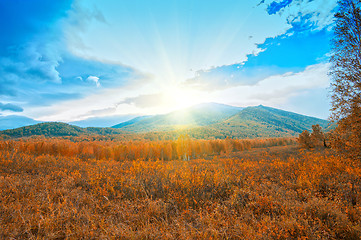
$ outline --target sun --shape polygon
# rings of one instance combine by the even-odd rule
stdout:
[[[205,102],[206,100],[202,93],[199,91],[183,87],[182,87],[178,86],[167,86],[164,90],[164,94],[165,98],[164,100],[166,105],[174,110],[182,109],[190,107],[197,104]]]

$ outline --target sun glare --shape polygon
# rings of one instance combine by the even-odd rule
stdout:
[[[202,95],[202,94],[197,91],[190,89],[174,86],[170,86],[165,89],[164,94],[165,92],[165,104],[171,108],[172,110],[176,110],[186,108],[204,102],[205,100]]]

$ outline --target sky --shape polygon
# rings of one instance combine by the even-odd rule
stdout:
[[[0,0],[0,116],[17,115],[29,117],[41,121],[77,121],[86,119],[117,116],[161,114],[201,103],[214,102],[243,107],[261,104],[320,118],[328,118],[330,105],[328,95],[330,81],[328,75],[330,48],[330,41],[332,37],[333,15],[337,6],[337,0],[244,0],[240,1],[226,0],[62,0],[55,1],[40,0]]]

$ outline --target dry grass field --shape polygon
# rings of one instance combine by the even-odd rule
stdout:
[[[308,151],[299,149],[290,139],[253,140],[248,142],[248,147],[239,147],[247,141],[237,140],[219,140],[180,142],[117,143],[113,142],[72,142],[60,139],[45,140],[0,141],[0,239],[7,239],[361,239],[361,165],[333,154],[331,150],[323,149]],[[123,154],[125,149],[136,148],[140,143],[152,150],[148,158],[131,159]],[[163,147],[171,152],[167,158],[162,150],[158,156],[154,151]],[[185,150],[190,159],[183,160]]]

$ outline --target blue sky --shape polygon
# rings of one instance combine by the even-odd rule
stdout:
[[[329,102],[327,96],[329,83],[328,72],[329,41],[332,36],[333,15],[337,0],[283,0],[279,1],[183,0],[121,0],[60,0],[56,1],[40,0],[0,0],[0,85],[0,115],[21,115],[44,121],[75,121],[89,118],[110,117],[118,115],[144,115],[162,113],[204,102],[216,102],[238,106],[246,106],[262,104],[322,118],[328,118]]]

